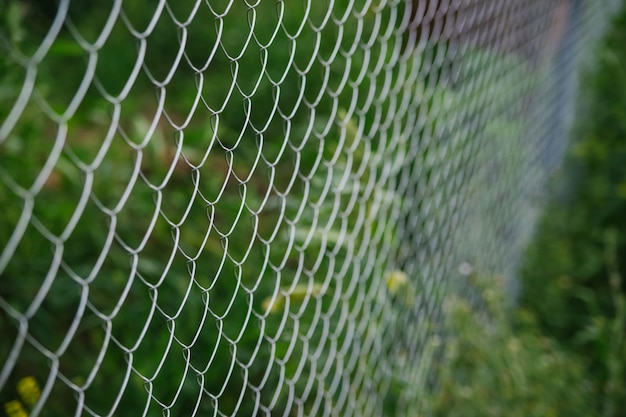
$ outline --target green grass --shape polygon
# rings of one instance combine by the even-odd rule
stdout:
[[[448,315],[445,336],[438,342],[442,346],[441,355],[436,368],[437,382],[427,398],[434,416],[539,416],[543,417],[569,415],[576,416],[593,416],[594,407],[591,401],[590,382],[582,361],[562,347],[553,339],[542,334],[533,314],[526,309],[511,308],[503,277],[481,276],[475,272],[469,279],[475,287],[478,298],[452,297],[445,302]]]
[[[478,271],[468,276],[470,290],[446,301],[448,318],[443,336],[431,339],[431,343],[439,347],[435,373],[437,377],[427,397],[434,416],[553,416],[570,415],[610,417],[622,415],[626,404],[624,361],[626,350],[623,336],[626,324],[626,298],[623,281],[625,269],[626,227],[623,214],[626,210],[625,185],[626,85],[623,68],[626,57],[624,30],[626,26],[626,11],[615,17],[603,42],[594,52],[595,64],[588,67],[582,79],[583,88],[572,133],[573,141],[564,166],[557,174],[549,188],[552,196],[541,214],[536,232],[526,250],[519,275],[521,292],[516,304],[511,302],[505,278]]]
[[[521,300],[522,305],[536,315],[538,323],[545,334],[558,340],[561,345],[581,358],[587,368],[591,381],[593,404],[598,415],[617,416],[626,407],[623,362],[626,352],[622,336],[625,324],[623,275],[626,267],[626,223],[623,214],[626,207],[626,195],[623,188],[626,183],[626,148],[624,138],[626,134],[626,81],[623,70],[626,54],[624,32],[626,25],[626,14],[623,10],[615,18],[602,44],[594,53],[596,63],[583,75],[583,92],[573,133],[573,142],[565,168],[552,188],[556,197],[549,205],[540,223],[534,243],[529,247],[523,269],[524,285]]]

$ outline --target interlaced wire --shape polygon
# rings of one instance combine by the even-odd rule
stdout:
[[[576,85],[575,73],[618,2],[586,2],[574,0],[381,0],[273,1],[257,0],[57,2],[7,0],[2,7],[0,83],[0,347],[0,398],[8,415],[168,415],[367,416],[427,414],[424,392],[437,383],[432,368],[441,346],[442,304],[449,293],[466,291],[465,278],[473,268],[513,276],[519,254],[533,226],[535,203],[546,179],[562,159]]]

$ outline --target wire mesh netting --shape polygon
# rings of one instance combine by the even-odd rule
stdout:
[[[304,415],[375,416],[427,414],[422,392],[437,381],[432,369],[441,343],[442,304],[448,293],[466,290],[464,278],[472,268],[510,274],[533,223],[533,206],[548,173],[560,164],[575,87],[575,73],[583,53],[600,32],[617,2],[562,0],[420,0],[134,1],[5,0],[1,6],[0,123],[0,397],[7,415],[175,415]]]

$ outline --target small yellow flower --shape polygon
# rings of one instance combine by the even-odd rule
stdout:
[[[409,281],[407,275],[402,271],[398,270],[394,270],[389,273],[386,278],[386,285],[388,290],[392,295],[396,295],[407,287]]]
[[[17,390],[20,396],[25,403],[30,406],[35,405],[39,398],[41,394],[39,386],[35,378],[31,376],[25,377],[20,380],[17,385]]]
[[[28,413],[24,408],[21,402],[17,400],[14,400],[4,404],[5,411],[8,417],[28,417]]]

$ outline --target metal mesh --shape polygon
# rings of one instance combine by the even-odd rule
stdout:
[[[547,174],[560,164],[581,55],[600,32],[618,2],[565,0],[261,1],[136,1],[53,2],[7,0],[2,4],[0,84],[0,396],[7,415],[175,415],[330,415],[345,416],[418,415],[425,412],[423,392],[437,378],[430,371],[438,349],[442,302],[450,291],[464,291],[464,276],[471,267],[510,275],[533,223],[533,208]]]

